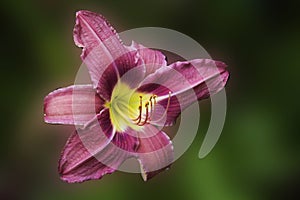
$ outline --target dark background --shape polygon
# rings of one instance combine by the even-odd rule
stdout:
[[[190,1],[186,0],[148,1],[108,1],[84,0],[78,1],[38,0],[14,1],[5,0],[0,2],[1,42],[1,73],[0,82],[2,90],[0,103],[1,109],[1,123],[0,146],[1,153],[0,184],[1,199],[161,199],[231,199],[245,200],[256,199],[295,199],[300,198],[299,114],[299,84],[298,80],[300,51],[300,1],[226,0],[210,0]],[[143,182],[138,174],[127,174],[120,172],[105,176],[101,181],[92,181],[81,184],[67,184],[60,180],[57,171],[57,161],[64,144],[73,128],[69,126],[48,125],[43,122],[43,97],[56,88],[72,84],[81,63],[79,56],[81,50],[74,45],[72,35],[76,10],[86,9],[103,14],[119,32],[132,28],[152,26],[174,29],[190,36],[201,44],[214,59],[226,62],[229,66],[231,77],[227,86],[228,108],[226,123],[220,139],[213,151],[203,159],[198,159],[198,152],[208,124],[204,123],[191,147],[173,166],[169,171],[161,174],[148,182]],[[200,105],[204,108],[204,122],[210,119],[206,101]]]

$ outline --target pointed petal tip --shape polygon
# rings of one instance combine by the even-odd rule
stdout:
[[[99,17],[105,21],[106,23],[107,21],[103,15],[98,13],[87,10],[79,10],[75,13],[76,19],[77,21],[80,18],[82,18],[86,17],[86,19],[91,18],[92,20],[92,17]]]
[[[217,67],[219,71],[219,75],[221,78],[223,83],[222,87],[226,87],[225,86],[228,80],[230,74],[228,70],[226,69],[228,66],[225,62],[213,60],[216,67]]]
[[[98,17],[96,16],[103,18],[103,16],[99,14],[86,10],[80,10],[75,13],[75,25],[73,31],[73,39],[75,43],[75,45],[81,48],[85,47],[83,39],[80,35],[81,35],[83,30],[82,29],[82,23],[84,23],[83,21],[89,20],[88,21],[92,20],[92,17]]]
[[[80,11],[76,11],[76,12],[75,14],[76,18],[84,11],[82,10],[78,10]]]
[[[146,172],[142,165],[141,168],[141,176],[144,182],[146,182],[153,178],[154,177],[158,174],[164,171],[168,171],[169,170],[171,165],[168,166],[158,170]]]
[[[215,61],[215,63],[217,67],[226,68],[227,66],[227,64],[221,61]]]
[[[221,75],[223,79],[223,84],[224,84],[223,86],[224,88],[227,83],[230,76],[229,72],[227,71],[226,71]]]
[[[145,131],[155,133],[157,134],[153,136],[145,138],[140,138],[140,145],[136,156],[138,161],[140,165],[140,169],[141,175],[144,181],[147,181],[153,178],[153,177],[169,168],[174,161],[174,154],[172,142],[168,136],[162,131],[160,131],[150,124]]]
[[[76,12],[76,18],[78,18],[80,16],[88,15],[89,14],[93,14],[93,12],[86,10],[80,10]]]

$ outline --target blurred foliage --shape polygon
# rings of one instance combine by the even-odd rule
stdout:
[[[0,147],[1,151],[0,185],[1,199],[160,199],[203,199],[208,200],[223,199],[299,199],[300,173],[299,167],[300,161],[299,153],[300,149],[298,124],[299,116],[299,89],[298,84],[300,41],[300,28],[299,1],[241,0],[202,0],[130,1],[88,0],[82,1],[29,0],[25,1],[1,1],[1,58],[2,64],[0,82],[2,86]],[[139,27],[153,26],[174,29],[190,36],[200,43],[217,60],[222,60],[228,64],[231,75],[227,88],[228,104],[227,120],[219,142],[211,153],[205,158],[201,160],[197,157],[209,117],[207,100],[199,106],[204,110],[202,125],[192,146],[179,160],[175,162],[170,170],[161,174],[148,182],[143,182],[139,175],[127,174],[119,172],[105,176],[101,181],[92,181],[81,184],[66,184],[60,180],[56,168],[61,149],[73,127],[53,126],[43,123],[43,99],[46,94],[56,88],[71,85],[81,62],[79,56],[81,50],[73,45],[72,34],[76,10],[86,9],[101,13],[111,22],[118,31]]]

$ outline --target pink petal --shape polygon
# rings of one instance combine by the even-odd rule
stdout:
[[[141,167],[142,176],[145,181],[151,178],[162,171],[168,168],[174,160],[173,146],[170,139],[164,132],[159,130],[151,125],[146,125],[144,128],[144,136],[140,136],[139,141],[139,147],[136,155],[140,163]]]
[[[113,88],[119,78],[129,70],[139,65],[136,55],[137,52],[130,50],[122,44],[114,28],[108,23],[104,17],[99,14],[88,11],[78,11],[76,14],[76,24],[74,28],[74,40],[76,45],[83,48],[81,58],[87,66],[89,70],[94,87],[98,90],[99,94],[106,100],[110,100],[110,96]],[[136,77],[143,78],[144,73],[144,69],[137,71],[139,72]]]
[[[144,66],[145,64],[146,72],[146,76],[153,73],[158,69],[161,67],[166,66],[167,64],[165,55],[159,51],[147,48],[142,45],[137,43],[133,41],[131,46],[129,48],[137,50],[139,55],[143,61]]]
[[[113,63],[115,59],[121,56],[122,52],[126,51],[125,47],[121,44],[120,40],[116,32],[110,24],[106,20],[103,16],[89,11],[78,11],[76,14],[76,22],[73,35],[75,44],[79,47],[82,47],[83,49],[81,57],[83,61],[87,64],[93,82],[95,87],[97,86],[101,76],[103,72],[109,64]]]
[[[111,168],[116,170],[123,162],[129,158],[134,157],[135,154],[134,154],[139,145],[139,140],[138,138],[133,136],[126,133],[124,133],[116,132],[113,138],[109,144],[100,152],[94,155],[97,160],[107,166]]]
[[[119,80],[124,83],[126,83],[129,87],[134,88],[136,88],[144,78],[145,76],[145,67],[141,64],[141,60],[137,58],[137,61],[133,61],[136,63],[131,62],[127,62],[128,59],[124,57],[125,55],[121,57],[116,59],[115,60],[114,62],[117,66],[117,70],[114,68],[112,64],[107,67],[107,68],[102,75],[98,83],[97,90],[97,91],[101,97],[102,97],[108,101],[110,101],[111,95],[114,88],[114,87]],[[127,52],[126,56],[130,54],[132,56],[136,54],[136,52]]]
[[[160,101],[158,103],[154,108],[154,110],[151,121],[150,122],[151,124],[159,126],[170,126],[174,125],[175,121],[181,112],[182,111],[181,109],[182,107],[178,100],[177,96],[182,95],[180,94],[176,96],[171,96],[170,101],[168,104],[169,99],[163,99]],[[189,100],[193,99],[194,96],[191,96],[191,98],[187,100]]]
[[[131,157],[136,157],[139,161],[141,166],[142,176],[145,181],[148,180],[157,174],[169,167],[174,160],[173,147],[169,138],[164,132],[160,131],[151,125],[146,125],[144,131],[138,133],[132,130],[125,133],[114,133],[109,119],[109,114],[107,110],[103,110],[99,119],[100,126],[98,125],[98,121],[93,121],[87,126],[79,132],[75,132],[69,139],[63,151],[59,164],[59,170],[62,180],[70,183],[87,181],[93,179],[99,179],[103,177],[103,175],[113,173],[126,160]]]
[[[45,122],[49,123],[66,124],[70,124],[83,125],[89,121],[96,116],[96,113],[99,113],[102,108],[103,101],[95,92],[92,85],[74,85],[68,87],[59,89],[52,92],[45,97],[44,102],[44,118]]]
[[[114,163],[111,167],[105,165],[97,160],[95,156],[106,148],[113,137],[114,133],[109,117],[109,112],[107,109],[102,111],[100,115],[92,121],[83,129],[78,130],[74,132],[68,140],[61,155],[59,163],[59,172],[63,181],[74,183],[72,182],[80,182],[92,179],[99,179],[105,174],[112,173],[116,168],[112,167],[118,163]],[[101,156],[111,157],[108,151],[107,154]]]
[[[150,92],[162,97],[158,103],[162,106],[157,106],[155,112],[157,116],[164,113],[168,103],[169,93],[171,90],[171,95],[170,104],[167,113],[167,119],[162,123],[153,123],[159,125],[170,125],[174,123],[181,111],[196,101],[207,98],[223,89],[228,79],[228,71],[226,71],[226,64],[221,62],[208,59],[198,59],[190,61],[178,62],[174,63],[169,66],[158,69],[155,73],[150,75],[143,81],[139,90],[143,92]]]

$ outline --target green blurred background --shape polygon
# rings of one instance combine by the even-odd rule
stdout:
[[[232,200],[265,199],[296,199],[300,197],[299,114],[299,81],[300,34],[299,1],[229,0],[204,0],[194,1],[182,0],[122,1],[98,0],[72,1],[44,0],[11,1],[5,0],[0,2],[1,36],[1,75],[0,82],[2,86],[1,103],[1,126],[0,143],[1,155],[0,178],[0,199],[73,199],[198,199],[211,200],[228,199]],[[120,172],[105,176],[102,180],[86,182],[82,184],[66,184],[60,180],[57,171],[57,161],[65,142],[73,128],[68,126],[48,125],[43,122],[43,97],[56,88],[72,84],[81,63],[79,56],[81,50],[74,45],[72,35],[76,10],[87,9],[104,14],[119,32],[132,28],[152,26],[174,29],[190,36],[201,44],[215,59],[225,61],[229,66],[231,77],[227,86],[228,104],[227,120],[219,142],[210,154],[202,160],[198,159],[198,152],[207,127],[209,116],[209,100],[201,103],[203,121],[197,136],[191,147],[180,159],[175,162],[170,170],[161,174],[148,182],[143,182],[139,174],[127,174]]]

